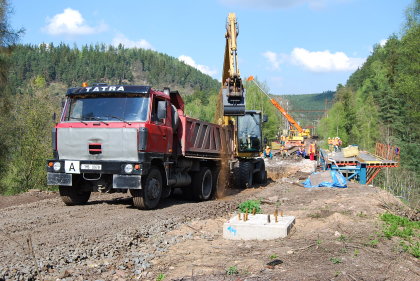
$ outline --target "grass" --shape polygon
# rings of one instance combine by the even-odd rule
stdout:
[[[367,214],[366,214],[361,211],[359,212],[361,213],[357,213],[357,216],[361,218],[366,218],[367,216]]]
[[[226,269],[226,274],[229,275],[235,275],[239,274],[239,270],[238,270],[237,266],[230,266],[230,267]]]
[[[161,273],[159,273],[155,280],[158,281],[162,281],[166,278],[165,274]]]
[[[248,211],[248,213],[252,213],[253,209],[257,210],[256,211],[256,213],[261,213],[261,201],[259,200],[248,200],[239,204],[238,209],[241,211],[239,212],[246,213],[244,212]]]
[[[343,242],[347,241],[347,237],[346,236],[341,234],[338,238],[339,241]]]
[[[409,253],[415,257],[420,258],[420,221],[410,221],[408,218],[395,215],[388,213],[380,215],[380,219],[384,222],[382,232],[385,238],[392,239],[393,237],[397,237],[401,239],[399,244],[402,250]]]
[[[330,258],[330,261],[334,264],[338,264],[342,263],[342,260],[339,258],[334,257]]]
[[[278,255],[276,254],[272,254],[272,256],[271,254],[269,258],[272,260],[276,259],[277,257],[278,259]]]
[[[368,246],[375,248],[376,248],[379,243],[379,239],[375,238],[377,239],[370,240],[368,244]]]

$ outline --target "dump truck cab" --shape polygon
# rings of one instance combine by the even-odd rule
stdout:
[[[73,204],[84,203],[89,191],[125,191],[129,189],[141,189],[141,176],[147,175],[153,165],[161,167],[172,158],[174,141],[174,125],[176,130],[177,109],[171,104],[169,92],[155,90],[148,86],[129,86],[123,85],[111,86],[101,84],[88,87],[72,88],[67,91],[66,99],[61,117],[58,124],[53,128],[53,148],[54,158],[48,161],[48,168],[47,184],[52,185],[58,185],[69,193],[69,188],[83,182],[83,189],[79,190],[81,194],[86,193],[85,197],[77,195],[74,200],[68,196],[66,203]]]

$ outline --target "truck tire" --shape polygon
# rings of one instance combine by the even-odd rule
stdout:
[[[210,169],[206,167],[201,167],[199,172],[193,174],[192,183],[192,188],[194,199],[201,201],[209,200],[211,197],[213,189],[213,178],[212,173]]]
[[[78,181],[76,178],[72,186],[59,186],[59,193],[62,200],[65,204],[69,206],[80,205],[86,204],[90,198],[91,192],[85,188],[88,183],[84,181],[79,179]]]
[[[267,180],[267,173],[265,167],[265,163],[263,159],[259,159],[259,166],[260,170],[256,175],[256,180],[255,178],[256,183],[261,184],[265,184]]]
[[[239,187],[242,188],[242,189],[251,187],[253,182],[253,168],[254,166],[251,161],[240,161],[239,166]]]
[[[146,210],[151,209],[155,209],[158,205],[162,195],[162,175],[160,171],[156,166],[152,166],[149,171],[148,175],[142,178],[142,190],[132,189],[131,188],[130,192],[133,198],[133,205],[137,208]]]

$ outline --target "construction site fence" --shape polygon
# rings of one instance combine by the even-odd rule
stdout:
[[[376,143],[375,152],[376,155],[384,159],[390,160],[397,161],[399,162],[400,158],[400,148],[396,146],[390,145],[391,144]]]

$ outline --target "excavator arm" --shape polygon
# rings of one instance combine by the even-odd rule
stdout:
[[[239,70],[237,54],[237,37],[239,33],[238,25],[236,19],[236,15],[233,13],[229,13],[226,25],[226,32],[225,36],[226,40],[223,69],[222,78],[222,90],[223,112],[223,116],[239,116],[245,114],[245,92]]]

